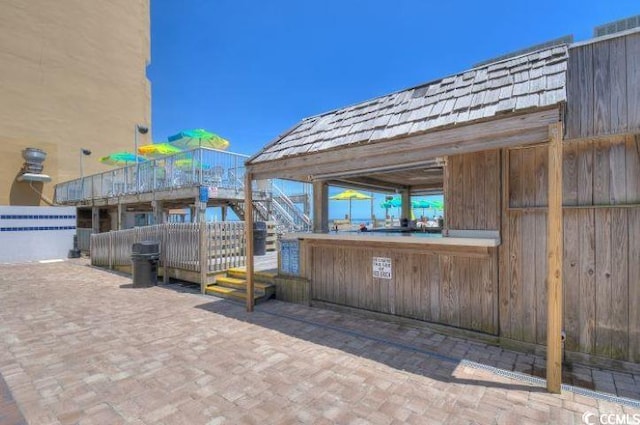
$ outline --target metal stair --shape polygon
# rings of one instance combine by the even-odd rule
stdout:
[[[290,232],[303,232],[310,231],[312,227],[312,221],[310,217],[302,211],[284,191],[273,181],[271,181],[271,191],[272,195],[270,199],[266,201],[254,201],[255,221],[272,221],[276,223],[276,232],[279,234]],[[245,213],[244,202],[237,202],[229,205],[240,220],[245,220]],[[308,202],[310,194],[305,192],[304,194],[292,195],[296,198]]]

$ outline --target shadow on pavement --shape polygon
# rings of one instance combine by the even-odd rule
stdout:
[[[457,369],[465,367],[459,359],[421,349],[389,336],[368,335],[364,333],[306,318],[298,318],[289,313],[279,313],[277,308],[272,308],[269,303],[265,305],[258,305],[253,313],[247,313],[242,304],[222,299],[195,307],[230,318],[242,321],[273,330],[303,340],[346,352],[350,354],[384,364],[392,368],[452,384],[475,385],[487,387],[534,392],[546,392],[545,388],[533,385],[498,382],[490,380],[460,378],[455,376]],[[355,321],[360,320],[358,316],[348,316],[347,319]],[[309,308],[311,312],[322,312],[317,308]]]

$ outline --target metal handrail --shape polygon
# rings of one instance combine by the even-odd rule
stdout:
[[[310,226],[311,222],[310,218],[303,212],[298,209],[288,195],[283,192],[276,184],[272,184],[272,188],[278,195],[273,197],[273,203],[281,204],[279,200],[283,201],[287,208],[283,206],[279,205],[283,208],[287,209],[288,213],[293,213],[302,223],[303,225]]]
[[[55,186],[55,202],[60,203],[148,192],[158,190],[200,185],[214,185],[221,188],[230,189],[238,189],[238,182],[244,174],[244,162],[249,156],[210,148],[198,148],[144,162],[123,167],[89,176],[60,183]]]

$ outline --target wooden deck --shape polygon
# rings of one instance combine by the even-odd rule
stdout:
[[[273,272],[277,272],[278,266],[278,254],[276,250],[271,252],[267,252],[266,255],[260,256],[254,256],[254,271],[259,271],[266,272],[264,271]],[[246,270],[246,267],[239,267],[237,269]]]

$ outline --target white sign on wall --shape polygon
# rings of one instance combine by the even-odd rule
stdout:
[[[373,277],[383,279],[392,279],[392,265],[391,258],[377,257],[373,257],[373,263],[372,261],[373,269]]]

